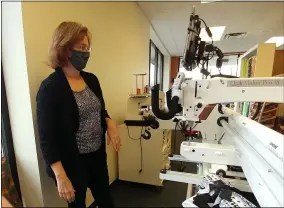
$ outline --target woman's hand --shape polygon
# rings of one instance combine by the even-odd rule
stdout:
[[[71,182],[67,176],[62,164],[61,161],[58,161],[50,165],[55,175],[57,183],[58,192],[60,197],[69,203],[73,202],[75,199],[75,191]]]
[[[67,176],[62,176],[64,177],[60,177],[56,178],[57,182],[58,192],[60,197],[64,200],[69,203],[72,203],[75,199],[75,191],[71,182]]]
[[[107,119],[107,131],[108,137],[107,142],[108,146],[111,142],[112,144],[112,145],[114,149],[114,150],[118,152],[120,150],[120,146],[121,146],[119,133],[117,128],[115,124],[111,119]]]

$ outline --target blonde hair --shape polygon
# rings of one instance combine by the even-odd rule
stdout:
[[[53,34],[53,36],[51,44],[49,48],[49,64],[54,70],[57,66],[62,67],[63,67],[67,64],[68,60],[68,50],[72,48],[75,43],[82,38],[86,36],[88,39],[90,46],[91,44],[91,35],[87,27],[84,26],[76,22],[62,22],[56,29]]]

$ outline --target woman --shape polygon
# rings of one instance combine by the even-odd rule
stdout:
[[[76,207],[80,208],[85,207],[86,189],[89,187],[96,202],[99,207],[113,207],[109,189],[109,180],[106,160],[105,141],[105,133],[108,132],[108,144],[111,142],[115,151],[119,151],[120,145],[120,138],[115,124],[111,119],[106,110],[101,88],[97,77],[93,74],[83,71],[86,65],[90,55],[91,47],[90,34],[87,28],[75,22],[62,22],[55,31],[49,53],[50,65],[56,70],[42,82],[37,95],[37,119],[40,138],[41,149],[46,163],[48,175],[55,180],[60,197],[68,202],[69,207]]]

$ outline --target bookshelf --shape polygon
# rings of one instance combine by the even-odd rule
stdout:
[[[262,43],[253,47],[241,56],[240,56],[239,60],[240,66],[239,64],[240,77],[244,78],[255,77],[261,77],[284,76],[284,50],[276,50],[276,43]],[[255,120],[271,128],[275,128],[275,122],[279,116],[283,116],[283,104],[269,103],[262,103],[262,116],[258,116]],[[237,110],[245,116],[250,117],[253,115],[256,110],[256,105],[251,102],[243,102],[237,104]],[[271,105],[273,107],[271,110]]]

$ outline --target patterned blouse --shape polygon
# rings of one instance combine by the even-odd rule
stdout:
[[[77,92],[73,91],[77,104],[79,111],[79,128],[76,134],[76,138],[79,151],[82,154],[93,152],[99,149],[101,145],[102,141],[102,133],[103,133],[101,125],[101,104],[99,100],[95,94],[91,90],[87,85],[83,91]]]

